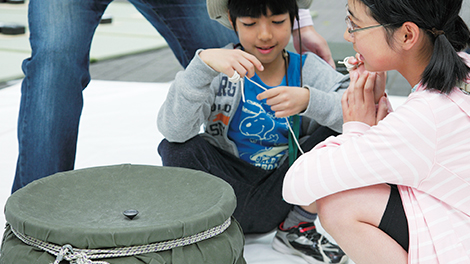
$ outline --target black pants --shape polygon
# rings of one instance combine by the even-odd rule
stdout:
[[[396,241],[408,252],[409,244],[409,235],[408,224],[406,216],[404,210],[400,194],[396,185],[391,185],[391,190],[388,202],[385,211],[378,228],[386,233]]]
[[[277,168],[273,170],[264,170],[252,165],[229,153],[212,145],[200,136],[195,137],[183,143],[170,143],[165,139],[160,143],[158,150],[164,166],[169,166],[189,168],[206,172],[221,178],[230,184],[233,188],[237,197],[237,207],[233,215],[241,225],[245,233],[264,233],[269,232],[276,228],[286,217],[292,206],[284,201],[282,197],[282,189],[284,177],[289,167],[288,158]],[[315,145],[321,142],[329,136],[339,134],[328,128],[324,127],[319,127],[301,146],[304,151],[311,150]]]

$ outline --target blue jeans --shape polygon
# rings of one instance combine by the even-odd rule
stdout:
[[[25,76],[22,85],[22,93],[18,124],[19,155],[12,192],[37,179],[62,171],[72,170],[74,167],[78,129],[83,103],[82,91],[90,82],[89,65],[89,55],[91,42],[96,28],[105,9],[112,0],[30,0],[28,15],[32,56],[24,61],[22,66]],[[209,18],[206,7],[206,0],[129,0],[138,9],[166,40],[181,64],[185,67],[189,62],[198,48],[220,47],[237,40],[235,33]]]

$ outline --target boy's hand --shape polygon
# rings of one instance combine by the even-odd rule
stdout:
[[[295,87],[280,86],[275,88],[270,89],[257,95],[257,99],[261,101],[261,100],[266,99],[266,103],[271,106],[271,110],[275,111],[275,116],[279,118],[283,117],[287,117],[292,115],[297,114],[307,109],[310,97],[310,92],[307,88]]]
[[[262,63],[254,56],[244,51],[236,49],[232,50],[226,49],[208,49],[199,53],[200,58],[209,66],[216,71],[223,73],[232,78],[236,70],[242,79],[245,75],[249,77],[253,77],[255,73],[255,68],[262,72],[264,69]]]

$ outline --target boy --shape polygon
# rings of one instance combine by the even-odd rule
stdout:
[[[300,113],[300,149],[306,151],[330,135],[335,135],[340,131],[342,124],[341,95],[348,84],[348,77],[339,74],[320,58],[311,53],[302,56],[285,51],[291,35],[293,22],[298,12],[298,3],[301,8],[308,8],[311,1],[279,0],[224,0],[209,0],[207,4],[210,15],[224,25],[234,29],[239,38],[240,44],[231,44],[222,49],[199,50],[185,71],[178,73],[170,88],[167,98],[158,115],[158,128],[165,137],[158,149],[164,166],[177,166],[205,171],[226,180],[234,189],[237,196],[237,206],[234,215],[241,225],[245,233],[266,233],[278,227],[273,246],[277,251],[299,255],[310,263],[345,263],[347,259],[343,252],[315,230],[314,221],[317,214],[311,214],[299,207],[293,207],[282,200],[282,182],[289,165],[288,156],[296,155],[294,136],[289,144],[290,131],[296,129],[287,117]],[[201,124],[206,130],[200,134]]]

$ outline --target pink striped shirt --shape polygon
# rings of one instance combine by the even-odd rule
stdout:
[[[331,137],[298,159],[287,173],[284,181],[283,194],[286,201],[293,204],[307,205],[318,199],[344,190],[384,183],[398,184],[408,222],[410,234],[409,263],[445,263],[470,263],[470,96],[456,88],[450,95],[443,95],[438,92],[426,91],[420,86],[416,92],[412,93],[404,104],[373,127],[360,122],[346,122],[343,127],[343,134],[337,137]]]

